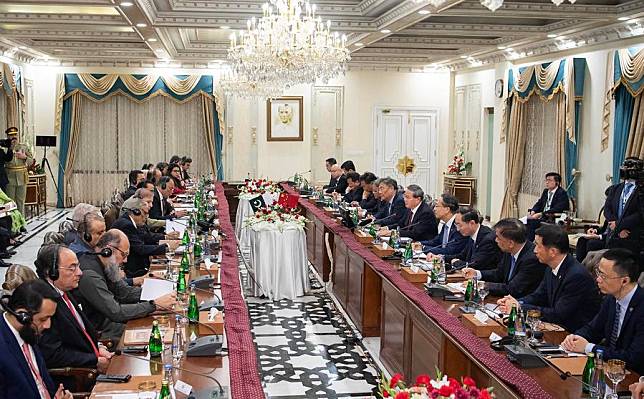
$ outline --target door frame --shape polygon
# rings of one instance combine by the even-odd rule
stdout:
[[[438,147],[438,139],[440,123],[440,107],[412,106],[396,106],[376,105],[373,107],[372,128],[372,139],[373,143],[372,154],[372,169],[374,173],[377,169],[377,159],[376,155],[377,145],[377,133],[378,135],[377,125],[378,115],[384,110],[414,112],[423,112],[434,113],[436,116],[436,120],[435,133],[430,140],[434,148],[434,152],[430,165],[434,173],[430,175],[430,187],[423,187],[425,193],[435,197],[437,192],[437,188],[439,177],[437,169]]]

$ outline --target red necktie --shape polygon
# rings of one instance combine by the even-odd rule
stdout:
[[[41,396],[47,399],[51,399],[50,395],[42,379],[39,371],[37,367],[33,363],[31,354],[27,343],[22,343],[22,350],[25,357],[32,372],[36,379],[36,384]]]
[[[413,211],[410,210],[410,214],[407,222],[407,226],[411,225],[413,218],[414,214]]]
[[[67,305],[75,320],[76,320],[79,327],[91,345],[94,352],[97,358],[101,357],[100,356],[98,349],[93,341],[82,324],[79,322],[78,318],[81,315],[77,315],[76,311],[68,297],[65,292],[62,297]]]

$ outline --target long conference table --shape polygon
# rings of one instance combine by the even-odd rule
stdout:
[[[439,370],[450,377],[472,376],[480,387],[493,387],[496,398],[578,398],[582,396],[581,382],[575,376],[563,380],[558,372],[548,367],[520,369],[506,358],[505,353],[497,353],[491,349],[489,340],[478,338],[463,325],[458,303],[430,297],[423,289],[405,280],[397,269],[395,262],[382,260],[371,251],[368,244],[361,244],[350,230],[342,225],[337,219],[307,199],[301,197],[298,204],[309,222],[306,227],[307,233],[307,248],[309,260],[324,281],[333,280],[333,293],[362,335],[368,337],[381,337],[379,358],[389,373],[401,373],[412,383],[419,374],[435,375],[435,370]],[[631,373],[621,385],[622,389],[638,377]],[[290,186],[282,185],[287,192],[296,193]],[[333,273],[330,260],[331,256],[334,261]]]
[[[226,197],[230,187],[217,181],[215,188],[221,233],[226,236],[221,245],[222,254],[219,276],[222,288],[214,291],[224,300],[224,345],[229,353],[217,356],[207,357],[185,357],[180,367],[190,371],[175,370],[174,377],[193,386],[193,392],[216,389],[217,385],[212,379],[194,374],[199,373],[218,380],[225,390],[225,395],[216,397],[249,398],[265,398],[258,371],[256,353],[250,329],[250,322],[246,305],[241,292],[236,243],[234,237],[235,233],[230,218],[230,208]],[[145,359],[138,359],[124,354],[113,357],[108,369],[107,374],[131,374],[133,379],[127,384],[115,384],[97,383],[92,393],[92,398],[107,398],[119,391],[137,392],[137,385],[143,381],[154,381],[158,392],[163,371],[163,366],[149,361],[149,354],[135,355]],[[147,317],[129,321],[126,326],[126,331],[150,327],[155,318],[166,317],[173,328],[174,324],[174,315],[166,315],[154,314]],[[197,292],[198,303],[212,298],[211,294]],[[117,349],[124,347],[122,341]],[[179,394],[178,398],[186,397]]]

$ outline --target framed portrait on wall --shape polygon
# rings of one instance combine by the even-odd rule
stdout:
[[[281,97],[267,100],[267,141],[303,141],[303,96],[296,97]]]

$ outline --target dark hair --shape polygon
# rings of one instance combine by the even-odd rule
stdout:
[[[524,224],[518,219],[514,218],[505,218],[497,222],[494,226],[494,228],[498,234],[505,238],[513,241],[520,244],[526,242],[526,228]]]
[[[31,280],[23,283],[14,290],[7,304],[9,308],[15,311],[19,309],[24,309],[32,315],[39,312],[45,299],[56,301],[59,296],[57,292],[46,282],[37,278],[36,280]]]
[[[424,192],[421,187],[415,184],[412,184],[407,187],[407,188],[412,194],[414,198],[419,198],[423,199],[424,197]]]
[[[180,163],[181,165],[185,165],[187,163],[193,163],[192,158],[188,157],[189,156],[184,156],[183,158],[182,156]]]
[[[370,184],[374,182],[377,178],[375,174],[371,172],[365,172],[360,176],[360,180],[365,182],[366,184]]]
[[[393,187],[395,191],[396,190],[398,189],[398,185],[396,180],[390,177],[386,177],[381,179],[379,185],[385,185],[391,187]]]
[[[182,158],[177,155],[173,155],[170,159],[168,163],[170,164],[175,163],[179,163],[181,159]]]
[[[48,277],[53,268],[55,258],[56,264],[59,264],[60,251],[64,248],[67,248],[67,246],[60,244],[49,244],[41,246],[37,254],[37,257],[34,262],[36,269],[36,273],[40,279],[44,279]]]
[[[155,185],[154,181],[150,180],[144,180],[136,185],[136,189],[145,188],[147,184],[151,184],[153,186]]]
[[[458,199],[454,196],[450,194],[445,193],[441,195],[441,197],[442,201],[447,208],[449,208],[452,213],[453,213],[457,212],[459,208],[459,204]]]
[[[157,186],[166,185],[172,180],[169,176],[162,176],[158,181],[156,184]]]
[[[350,179],[354,182],[359,182],[360,180],[360,175],[356,172],[350,172],[346,174],[347,181],[349,179]]]
[[[555,172],[548,172],[550,173],[546,173],[545,177],[547,178],[550,177],[554,177],[555,182],[559,184],[561,183],[562,179],[561,175],[559,173]]]
[[[172,169],[179,168],[179,172],[181,172],[181,169],[178,163],[170,163],[168,166],[166,174],[166,176],[171,176]]]
[[[332,158],[328,158],[324,161],[327,163],[331,165],[333,165],[337,164],[337,160],[335,158],[331,157]]]
[[[163,169],[165,169],[167,168],[169,164],[163,161],[158,163],[157,162],[156,169],[160,170],[163,175]]]
[[[114,229],[110,229],[101,236],[96,244],[96,248],[104,248],[110,246],[117,246],[120,244],[122,236],[119,233],[120,230]]]
[[[631,282],[636,282],[640,276],[639,266],[635,260],[634,254],[630,250],[622,248],[612,248],[603,253],[602,258],[609,260],[614,262],[614,268],[619,275],[624,275],[628,276]]]
[[[148,170],[154,166],[152,163],[147,163],[143,164],[143,165],[141,169],[144,170]]]
[[[555,248],[561,253],[566,254],[570,251],[569,243],[569,239],[567,234],[560,226],[551,224],[542,224],[537,230],[536,228],[535,235],[541,236],[542,244],[546,247],[551,248]]]
[[[341,164],[341,169],[345,170],[346,171],[356,171],[356,168],[353,162],[354,161],[348,160]]]
[[[146,181],[150,181],[154,184],[156,184],[156,180],[155,171],[158,169],[152,168],[154,169],[149,169],[146,177]]]
[[[136,182],[138,175],[144,173],[140,170],[131,170],[128,175],[128,179],[131,186],[132,185],[136,184]]]
[[[468,222],[473,221],[479,224],[482,222],[482,218],[477,210],[471,207],[466,207],[464,206],[459,208],[457,212],[460,214],[463,222]]]

